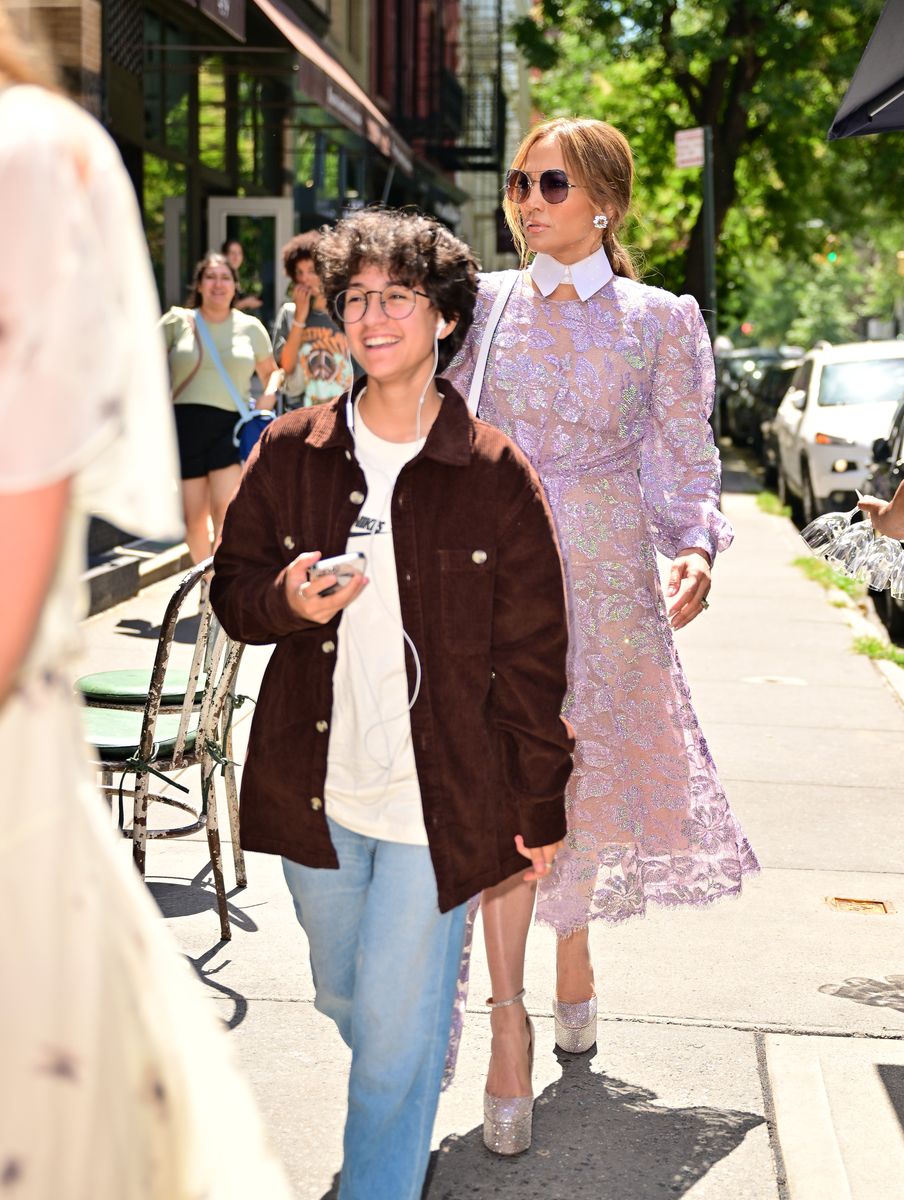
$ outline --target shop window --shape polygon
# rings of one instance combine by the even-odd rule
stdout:
[[[226,171],[226,87],[223,60],[216,56],[207,56],[201,60],[198,72],[198,107],[199,117],[198,130],[199,156],[202,163],[213,170]]]
[[[341,196],[340,179],[340,154],[338,146],[329,142],[324,148],[323,163],[323,196],[327,204],[338,202]]]
[[[296,182],[302,188],[314,190],[316,184],[315,176],[316,168],[316,136],[313,131],[304,130],[297,133],[296,150]]]
[[[346,182],[344,199],[346,210],[350,211],[364,206],[365,202],[364,196],[365,182],[365,161],[362,157],[355,155],[346,155]]]
[[[145,53],[144,68],[145,131],[148,142],[157,143],[180,154],[187,154],[189,149],[190,86],[193,75],[189,52],[179,46],[184,40],[184,33],[161,21],[151,13],[146,13],[144,20]]]
[[[142,205],[145,230],[158,292],[163,298],[166,248],[165,241],[165,202],[168,198],[184,196],[186,188],[185,166],[146,152],[143,157],[143,186]],[[178,261],[183,265],[187,258],[187,234],[183,215],[178,224]]]
[[[263,111],[261,78],[241,72],[238,79],[238,117],[237,138],[239,178],[243,187],[262,187],[264,183],[265,139],[266,135]]]
[[[162,26],[160,20],[151,13],[145,13],[144,22],[144,41],[145,45],[144,78],[145,132],[149,140],[163,143],[163,130],[161,86],[162,84]]]

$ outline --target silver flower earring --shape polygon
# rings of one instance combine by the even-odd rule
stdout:
[[[593,218],[593,226],[598,230],[603,231],[608,227],[609,219],[605,213],[595,214]]]

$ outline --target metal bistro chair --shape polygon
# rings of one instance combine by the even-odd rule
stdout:
[[[212,558],[190,569],[169,601],[160,630],[152,671],[119,670],[84,676],[75,683],[87,704],[83,714],[87,739],[94,748],[96,765],[101,775],[101,790],[110,802],[118,795],[120,831],[133,842],[133,859],[143,879],[145,872],[147,840],[183,837],[206,828],[223,940],[231,938],[220,841],[215,783],[216,769],[222,769],[227,800],[237,886],[247,886],[244,858],[239,842],[239,814],[232,745],[232,718],[240,699],[235,696],[235,683],[244,645],[229,639],[204,601],[189,672],[166,671],[177,624],[201,583],[212,575]],[[186,794],[190,790],[168,774],[199,764],[201,772],[201,799],[198,809],[183,799],[150,791],[151,775]],[[178,807],[194,819],[191,823],[163,829],[148,829],[147,811],[153,802]],[[132,826],[124,826],[123,796],[132,796]],[[134,788],[123,789],[125,773],[135,773]],[[114,784],[114,774],[121,773],[119,785]]]

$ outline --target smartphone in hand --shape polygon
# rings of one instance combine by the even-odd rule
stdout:
[[[331,595],[347,584],[356,574],[360,575],[364,573],[366,565],[366,556],[360,552],[354,552],[340,555],[321,560],[308,569],[307,575],[310,582],[328,575],[336,575],[338,581],[333,585],[320,593],[322,597]]]

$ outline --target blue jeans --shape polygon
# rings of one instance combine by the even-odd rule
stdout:
[[[339,870],[307,868],[285,858],[282,865],[298,918],[308,937],[318,1010],[333,1019],[352,1054],[339,1200],[418,1200],[428,1165],[432,1129],[439,1097],[464,936],[466,904],[442,915],[438,908],[435,877],[428,848],[376,840],[352,832],[329,821],[330,834],[340,862]]]

